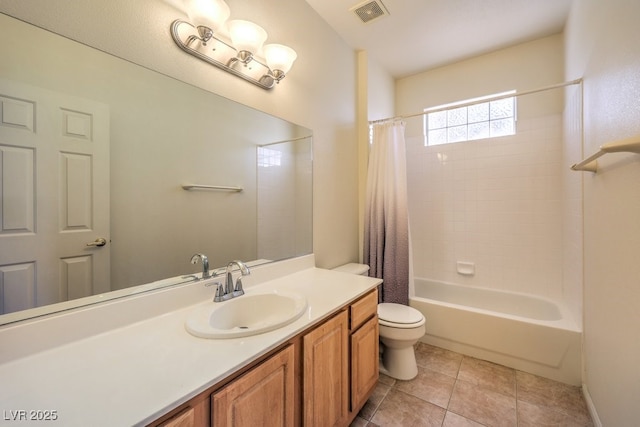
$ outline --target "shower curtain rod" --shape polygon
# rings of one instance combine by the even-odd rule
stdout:
[[[582,78],[581,78],[570,81],[531,90],[484,98],[481,100],[472,101],[456,104],[455,107],[464,107],[492,101],[510,98],[516,96],[521,96],[541,92],[549,90],[582,83]],[[452,108],[451,104],[450,106],[431,109],[426,110],[422,112],[413,114],[390,117],[383,119],[373,120],[368,122],[370,125],[394,120],[411,118],[437,112],[448,110]]]
[[[258,147],[266,147],[272,145],[284,143],[289,142],[295,142],[306,139],[312,137],[312,135],[306,135],[308,136],[303,136],[285,140],[267,143],[258,145]]]

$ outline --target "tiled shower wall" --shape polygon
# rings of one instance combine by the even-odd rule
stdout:
[[[291,141],[259,148],[257,155],[258,221],[257,225],[258,233],[257,259],[279,260],[312,252],[312,195],[311,191],[312,181],[311,143],[309,139]]]
[[[257,148],[257,194],[258,214],[257,223],[258,237],[257,258],[273,260],[285,258],[294,250],[294,234],[289,226],[295,223],[295,197],[295,161],[292,144],[275,144],[271,146]]]
[[[413,257],[413,272],[415,277],[540,295],[556,299],[562,299],[563,259],[562,228],[563,174],[562,113],[518,120],[516,135],[498,138],[426,147],[421,137],[407,137],[407,168],[410,228]],[[475,264],[475,275],[458,274],[456,267],[458,261]]]
[[[574,319],[578,324],[582,325],[583,301],[583,217],[582,179],[584,174],[591,175],[587,172],[578,172],[570,170],[568,166],[581,160],[586,156],[583,152],[582,95],[582,84],[569,86],[565,90],[564,133],[562,178],[563,188],[563,267],[562,288],[564,301],[571,312]]]

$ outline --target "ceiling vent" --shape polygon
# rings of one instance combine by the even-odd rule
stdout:
[[[381,0],[374,0],[372,1],[368,0],[353,7],[349,10],[354,12],[359,18],[363,23],[368,23],[379,18],[389,15],[389,13],[387,9]]]

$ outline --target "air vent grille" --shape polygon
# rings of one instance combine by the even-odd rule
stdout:
[[[379,0],[372,1],[367,1],[363,3],[357,5],[350,9],[352,11],[360,18],[363,23],[368,23],[378,18],[388,15],[389,13],[383,3]]]

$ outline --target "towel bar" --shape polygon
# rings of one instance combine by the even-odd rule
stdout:
[[[640,154],[640,136],[637,136],[605,144],[600,147],[599,151],[578,163],[571,166],[571,169],[575,171],[587,171],[595,173],[597,172],[598,166],[596,159],[608,153],[625,152],[630,152]]]
[[[237,192],[243,192],[243,187],[223,186],[208,185],[192,184],[185,184],[181,186],[183,189],[188,191],[193,190],[221,190]]]

